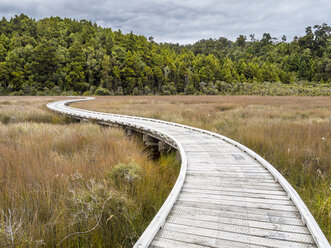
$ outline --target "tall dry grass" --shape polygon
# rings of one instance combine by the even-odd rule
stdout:
[[[251,96],[214,96],[153,96],[139,97],[123,96],[121,97],[98,97],[96,101],[76,103],[74,106],[86,109],[148,117],[172,121],[206,129],[225,135],[247,146],[265,158],[278,169],[298,192],[312,213],[329,240],[331,240],[331,184],[330,180],[331,172],[331,127],[330,123],[331,117],[331,97],[273,97]]]
[[[46,104],[49,102],[61,99],[64,99],[64,97],[25,97],[27,96],[16,97],[0,96],[0,123],[6,124],[22,122],[52,123],[53,124],[66,124],[71,121],[65,116],[55,114],[47,110]]]
[[[157,161],[152,161],[148,159],[147,153],[141,145],[132,139],[127,139],[121,130],[106,128],[93,124],[68,123],[61,117],[53,124],[53,117],[47,119],[49,123],[38,123],[42,117],[32,119],[23,117],[0,125],[0,247],[131,247],[152,219],[170,191],[178,173],[179,164],[175,159],[174,155],[163,157]],[[21,109],[29,113],[29,106],[34,109],[35,115],[45,116],[54,115],[41,107],[46,101],[29,99],[30,103]],[[23,104],[19,101],[4,105],[11,105],[6,113],[6,108],[2,108],[0,113],[19,116],[31,116],[16,109]]]

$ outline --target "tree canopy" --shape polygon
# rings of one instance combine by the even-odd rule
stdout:
[[[4,17],[0,22],[0,95],[10,94],[23,95],[50,94],[86,94],[115,95],[128,94],[136,95],[147,94],[205,94],[236,93],[239,88],[243,94],[250,89],[265,85],[291,85],[304,82],[307,84],[331,86],[331,27],[324,24],[306,28],[304,37],[295,37],[290,43],[284,35],[279,41],[266,32],[259,41],[253,33],[249,38],[241,34],[234,42],[225,38],[201,40],[191,45],[156,43],[153,37],[148,38],[131,33],[127,34],[107,28],[103,28],[85,20],[78,21],[66,18],[53,17],[42,19],[37,21],[22,14],[7,21]]]

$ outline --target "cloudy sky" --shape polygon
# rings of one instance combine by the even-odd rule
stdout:
[[[269,32],[274,37],[280,38],[284,33],[291,40],[293,36],[304,34],[305,27],[325,23],[331,26],[331,0],[325,0],[176,0],[67,0],[0,0],[0,15],[9,18],[17,14],[23,13],[38,19],[51,16],[56,16],[90,20],[104,27],[110,27],[115,30],[120,29],[124,32],[132,31],[136,34],[141,34],[148,37],[153,36],[156,42],[170,42],[183,44],[192,43],[204,38],[217,38],[222,36],[234,40],[240,33],[248,36],[253,33],[260,38],[264,32]]]

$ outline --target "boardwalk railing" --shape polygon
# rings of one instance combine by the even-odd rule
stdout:
[[[292,201],[300,215],[303,223],[308,228],[309,232],[317,247],[326,248],[330,246],[325,236],[298,194],[282,175],[269,163],[260,156],[248,148],[237,142],[224,136],[211,132],[197,128],[170,122],[147,118],[114,114],[110,114],[74,108],[67,106],[74,102],[95,99],[90,97],[82,99],[73,99],[54,102],[47,104],[48,108],[59,113],[64,114],[77,119],[92,119],[101,124],[115,124],[147,134],[172,146],[179,151],[181,158],[181,169],[177,180],[170,194],[152,221],[138,240],[134,247],[136,248],[149,247],[166,222],[166,220],[180,194],[186,178],[188,163],[187,153],[182,145],[182,141],[178,139],[179,135],[175,135],[169,131],[167,131],[167,127],[172,130],[176,128],[183,130],[191,131],[195,134],[199,133],[215,140],[219,140],[235,147],[245,154],[246,154],[266,169],[281,186],[287,194],[288,199]],[[161,234],[159,234],[159,239],[164,240]],[[173,244],[178,245],[176,239]],[[232,239],[229,244],[234,244]],[[279,246],[270,246],[274,248]],[[258,239],[256,242],[260,242]]]

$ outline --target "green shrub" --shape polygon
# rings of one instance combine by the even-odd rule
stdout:
[[[4,124],[8,124],[9,123],[11,118],[10,117],[9,115],[5,114],[0,114],[0,122]]]
[[[107,89],[100,87],[98,87],[95,92],[96,95],[110,95],[110,91]]]
[[[109,176],[114,184],[119,188],[125,187],[129,186],[131,188],[140,178],[141,180],[142,172],[141,167],[136,162],[132,161],[131,162],[127,164],[123,164],[121,163],[117,165],[109,172]]]

